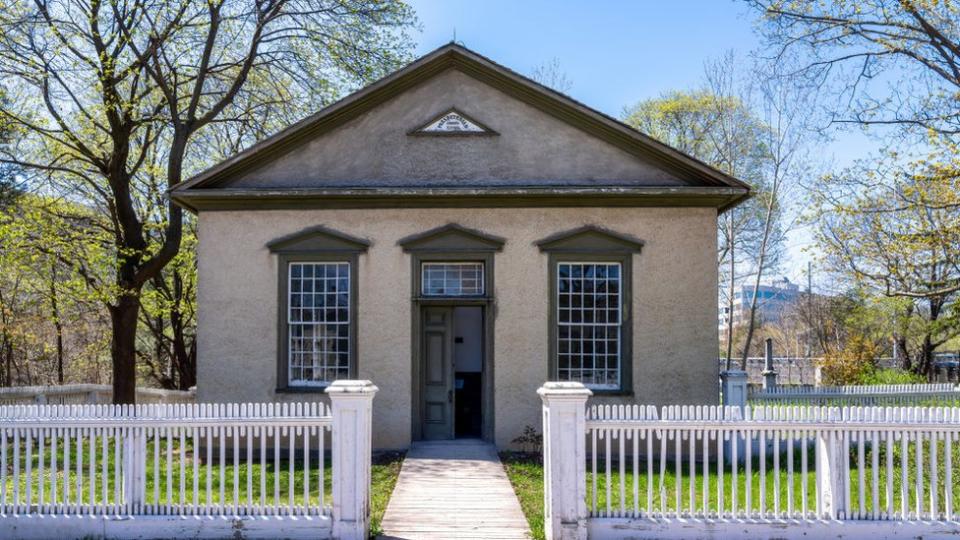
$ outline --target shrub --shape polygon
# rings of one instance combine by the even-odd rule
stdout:
[[[826,353],[820,363],[823,385],[844,385],[859,384],[872,373],[876,371],[877,360],[880,355],[880,348],[875,342],[860,334],[850,336],[843,350],[833,350]]]
[[[530,454],[538,454],[541,452],[542,444],[542,436],[532,425],[526,425],[520,436],[517,437],[511,441],[514,444],[519,445],[523,453]]]
[[[926,383],[927,381],[925,377],[921,375],[900,369],[884,368],[879,368],[865,374],[859,384],[870,385],[893,384],[907,384]]]

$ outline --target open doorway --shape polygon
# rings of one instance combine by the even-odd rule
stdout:
[[[453,331],[455,430],[455,438],[482,438],[482,404],[484,343],[483,332],[483,308],[478,306],[453,307]]]
[[[483,438],[484,339],[484,308],[480,306],[424,306],[421,342],[422,379],[421,410],[421,433],[424,440],[440,440],[456,438]]]

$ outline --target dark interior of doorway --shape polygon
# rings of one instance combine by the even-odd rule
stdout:
[[[455,374],[454,384],[455,394],[455,438],[482,438],[482,389],[484,345],[483,326],[483,308],[475,306],[463,306],[454,308],[453,322]]]

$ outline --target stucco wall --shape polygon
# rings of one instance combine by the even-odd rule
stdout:
[[[245,401],[323,399],[317,394],[276,394],[278,261],[264,245],[272,239],[320,224],[373,242],[368,252],[360,256],[358,272],[358,353],[360,377],[374,381],[381,389],[374,403],[374,446],[393,449],[409,445],[411,418],[411,282],[409,257],[396,244],[400,238],[453,222],[507,239],[504,248],[495,258],[495,429],[497,445],[506,446],[527,424],[540,427],[540,402],[535,390],[548,378],[548,327],[547,257],[532,243],[553,233],[592,223],[643,239],[644,251],[633,258],[633,377],[636,402],[647,404],[716,403],[717,371],[716,209],[708,208],[530,208],[506,209],[292,210],[200,213],[199,221],[199,279],[198,398],[202,401]],[[631,401],[635,398],[603,398],[603,402]]]

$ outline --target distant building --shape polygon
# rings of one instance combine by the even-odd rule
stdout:
[[[782,319],[785,312],[796,302],[800,295],[800,290],[798,285],[791,282],[785,277],[766,284],[761,284],[757,289],[757,306],[756,319],[758,323],[778,324]],[[735,292],[734,297],[732,317],[734,327],[748,323],[752,300],[753,284],[743,285]],[[721,330],[727,326],[730,315],[730,308],[725,304],[720,306],[719,326]]]

